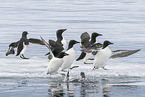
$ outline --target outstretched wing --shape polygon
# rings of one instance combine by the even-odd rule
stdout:
[[[11,47],[16,48],[18,45],[19,41],[15,42],[13,42],[8,46]]]
[[[64,50],[63,46],[59,43],[52,40],[49,40],[49,43],[52,48],[57,48],[57,47],[63,50]]]
[[[18,45],[19,41],[15,42],[12,42],[9,46],[9,48],[6,54],[7,57],[9,54],[15,54],[14,47],[15,49]]]
[[[81,38],[81,42],[82,46],[83,47],[87,48],[89,45],[90,36],[87,32],[83,32],[85,33],[82,33],[81,37],[79,38]]]
[[[42,40],[42,41],[49,50],[51,55],[54,57],[54,56],[51,49],[50,45],[40,36],[40,37]]]
[[[62,51],[64,50],[63,46],[59,43],[52,40],[49,40],[49,43],[51,47],[51,49],[55,57]]]
[[[38,39],[30,38],[28,40],[29,42],[34,44],[45,45],[42,40]]]
[[[111,57],[110,58],[114,59],[115,58],[119,58],[126,57],[135,53],[136,53],[142,49],[138,49],[136,50],[120,50],[112,51],[113,53]]]
[[[81,56],[80,54],[79,58],[76,59],[76,61],[78,61],[82,59],[86,56],[86,53],[85,52],[81,52]]]
[[[90,35],[86,32],[85,32],[83,33],[82,33],[80,38],[82,39],[80,40],[86,39],[84,38],[90,39]]]

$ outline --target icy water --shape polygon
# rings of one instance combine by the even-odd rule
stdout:
[[[1,0],[0,5],[0,62],[0,97],[63,97],[107,97],[145,97],[145,59],[144,61],[145,53],[145,38],[145,2],[142,0],[71,0],[23,0]],[[80,67],[75,69],[71,70],[70,74],[71,78],[70,80],[75,78],[79,79],[80,72],[85,72],[87,78],[85,82],[64,82],[64,77],[59,74],[50,76],[51,75],[46,75],[46,69],[49,62],[46,56],[44,56],[49,50],[44,46],[30,44],[25,56],[31,58],[28,60],[23,60],[15,56],[16,55],[5,56],[9,44],[16,41],[20,39],[22,31],[29,31],[28,38],[39,38],[39,40],[41,35],[47,41],[50,39],[56,40],[56,31],[61,28],[65,28],[68,30],[64,32],[64,38],[68,41],[72,39],[80,40],[80,36],[82,32],[87,32],[91,34],[93,32],[98,32],[104,35],[98,38],[98,42],[102,42],[105,40],[109,40],[115,44],[109,46],[111,50],[120,50],[141,49],[141,51],[129,57],[109,60],[106,65],[107,70],[92,70],[93,66],[91,64],[87,65],[83,64],[81,61],[72,63],[73,65],[77,65]],[[80,46],[78,43],[74,48],[76,51],[76,58],[80,55]]]

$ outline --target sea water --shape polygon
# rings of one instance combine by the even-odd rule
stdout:
[[[60,96],[69,97],[67,96],[82,97],[145,97],[144,89],[145,91],[145,59],[144,61],[145,53],[145,38],[144,40],[145,34],[145,2],[142,0],[120,0],[122,1],[114,0],[75,0],[71,1],[67,0],[23,0],[25,1],[17,0],[1,0],[0,7],[0,74],[0,97],[38,97],[42,96],[47,97]],[[51,76],[46,74],[46,69],[48,65],[49,61],[45,55],[49,50],[44,46],[34,44],[30,44],[28,49],[25,54],[25,56],[31,58],[28,60],[24,60],[14,55],[5,56],[8,49],[10,43],[18,41],[21,37],[22,31],[28,31],[28,38],[35,38],[40,39],[41,35],[47,42],[49,39],[56,40],[56,31],[63,28],[63,29],[67,29],[63,34],[64,38],[69,42],[69,40],[74,39],[80,42],[80,35],[84,32],[88,32],[91,36],[91,33],[96,32],[103,34],[103,36],[97,38],[97,42],[103,43],[104,40],[109,40],[115,44],[109,46],[112,51],[117,50],[128,50],[141,49],[141,51],[135,54],[125,58],[111,59],[106,63],[106,67],[108,70],[99,69],[97,70],[92,70],[94,65],[90,64],[85,64],[81,61],[74,61],[73,66],[80,66],[70,71],[70,80],[75,78],[79,79],[80,72],[84,72],[86,75],[86,82],[64,82],[64,76],[60,75],[60,73]],[[80,44],[76,44],[74,48],[76,52],[76,58],[78,58],[81,52]],[[91,63],[94,61],[87,61]]]

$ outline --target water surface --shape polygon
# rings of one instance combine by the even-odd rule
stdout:
[[[71,1],[65,0],[55,0],[51,1],[47,0],[27,0],[23,1],[17,0],[2,0],[0,4],[0,42],[1,47],[0,50],[0,97],[23,97],[24,95],[28,97],[38,97],[42,96],[49,97],[57,95],[66,97],[68,96],[72,96],[76,97],[80,96],[85,97],[103,97],[144,97],[145,83],[145,62],[144,58],[145,56],[144,52],[145,42],[144,38],[145,36],[145,3],[141,0],[124,0],[120,1],[114,0],[75,0]],[[97,70],[92,70],[93,66],[91,65],[86,65],[81,62],[74,62],[73,65],[77,65],[80,67],[75,69],[70,72],[71,79],[75,78],[79,78],[80,72],[85,72],[87,79],[87,81],[83,83],[79,82],[64,82],[64,77],[59,74],[50,76],[46,74],[46,69],[49,62],[46,56],[44,56],[48,50],[45,46],[30,44],[25,56],[31,58],[28,60],[23,60],[18,57],[11,55],[6,57],[5,54],[7,51],[9,43],[19,40],[23,31],[29,31],[28,38],[39,38],[39,40],[41,35],[47,41],[50,39],[56,40],[56,30],[66,27],[67,31],[63,33],[64,37],[67,41],[74,39],[80,41],[80,36],[82,32],[87,32],[91,34],[93,32],[98,32],[104,35],[98,38],[98,42],[102,42],[105,40],[109,40],[115,44],[110,46],[110,50],[117,50],[121,49],[123,50],[138,49],[142,49],[141,51],[133,55],[126,58],[121,58],[117,59],[109,60],[106,65],[107,71],[101,69]],[[80,46],[78,43],[74,48],[76,51],[76,58],[80,55]]]

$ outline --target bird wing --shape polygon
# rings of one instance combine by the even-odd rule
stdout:
[[[53,55],[50,45],[40,36],[40,37],[42,40],[42,41],[49,50],[51,55],[54,57],[54,53]]]
[[[15,54],[14,47],[15,49],[18,45],[19,41],[15,42],[13,42],[10,44],[7,52],[6,55],[7,56],[10,54]]]
[[[62,45],[59,43],[52,40],[49,40],[49,43],[52,48],[57,48],[57,47],[64,50]]]
[[[45,45],[42,40],[38,39],[30,38],[28,40],[29,42],[34,44]]]
[[[80,38],[82,39],[80,40],[86,39],[84,38],[90,39],[90,35],[86,32],[85,32],[83,33],[82,33]]]
[[[81,41],[82,47],[88,48],[86,47],[88,47],[90,43],[89,44],[90,36],[87,32],[83,32],[85,33],[82,33],[80,39],[81,37]]]
[[[8,46],[11,47],[16,48],[18,45],[19,41],[15,42],[13,42]]]
[[[119,58],[126,57],[135,53],[136,53],[142,49],[138,49],[136,50],[120,50],[112,51],[112,56],[110,58],[114,59],[115,58]]]
[[[86,56],[86,53],[84,52],[82,52],[80,56],[78,56],[80,57],[75,60],[78,61],[82,59]]]
[[[18,56],[22,50],[24,46],[23,45],[24,42],[22,41],[23,42],[19,42],[17,48],[17,55],[15,56]]]
[[[51,49],[55,57],[62,51],[64,50],[63,46],[59,43],[52,40],[49,40],[49,43],[51,47]]]
[[[8,56],[10,54],[15,54],[14,48],[13,47],[9,47],[8,52],[7,50],[6,56]]]

